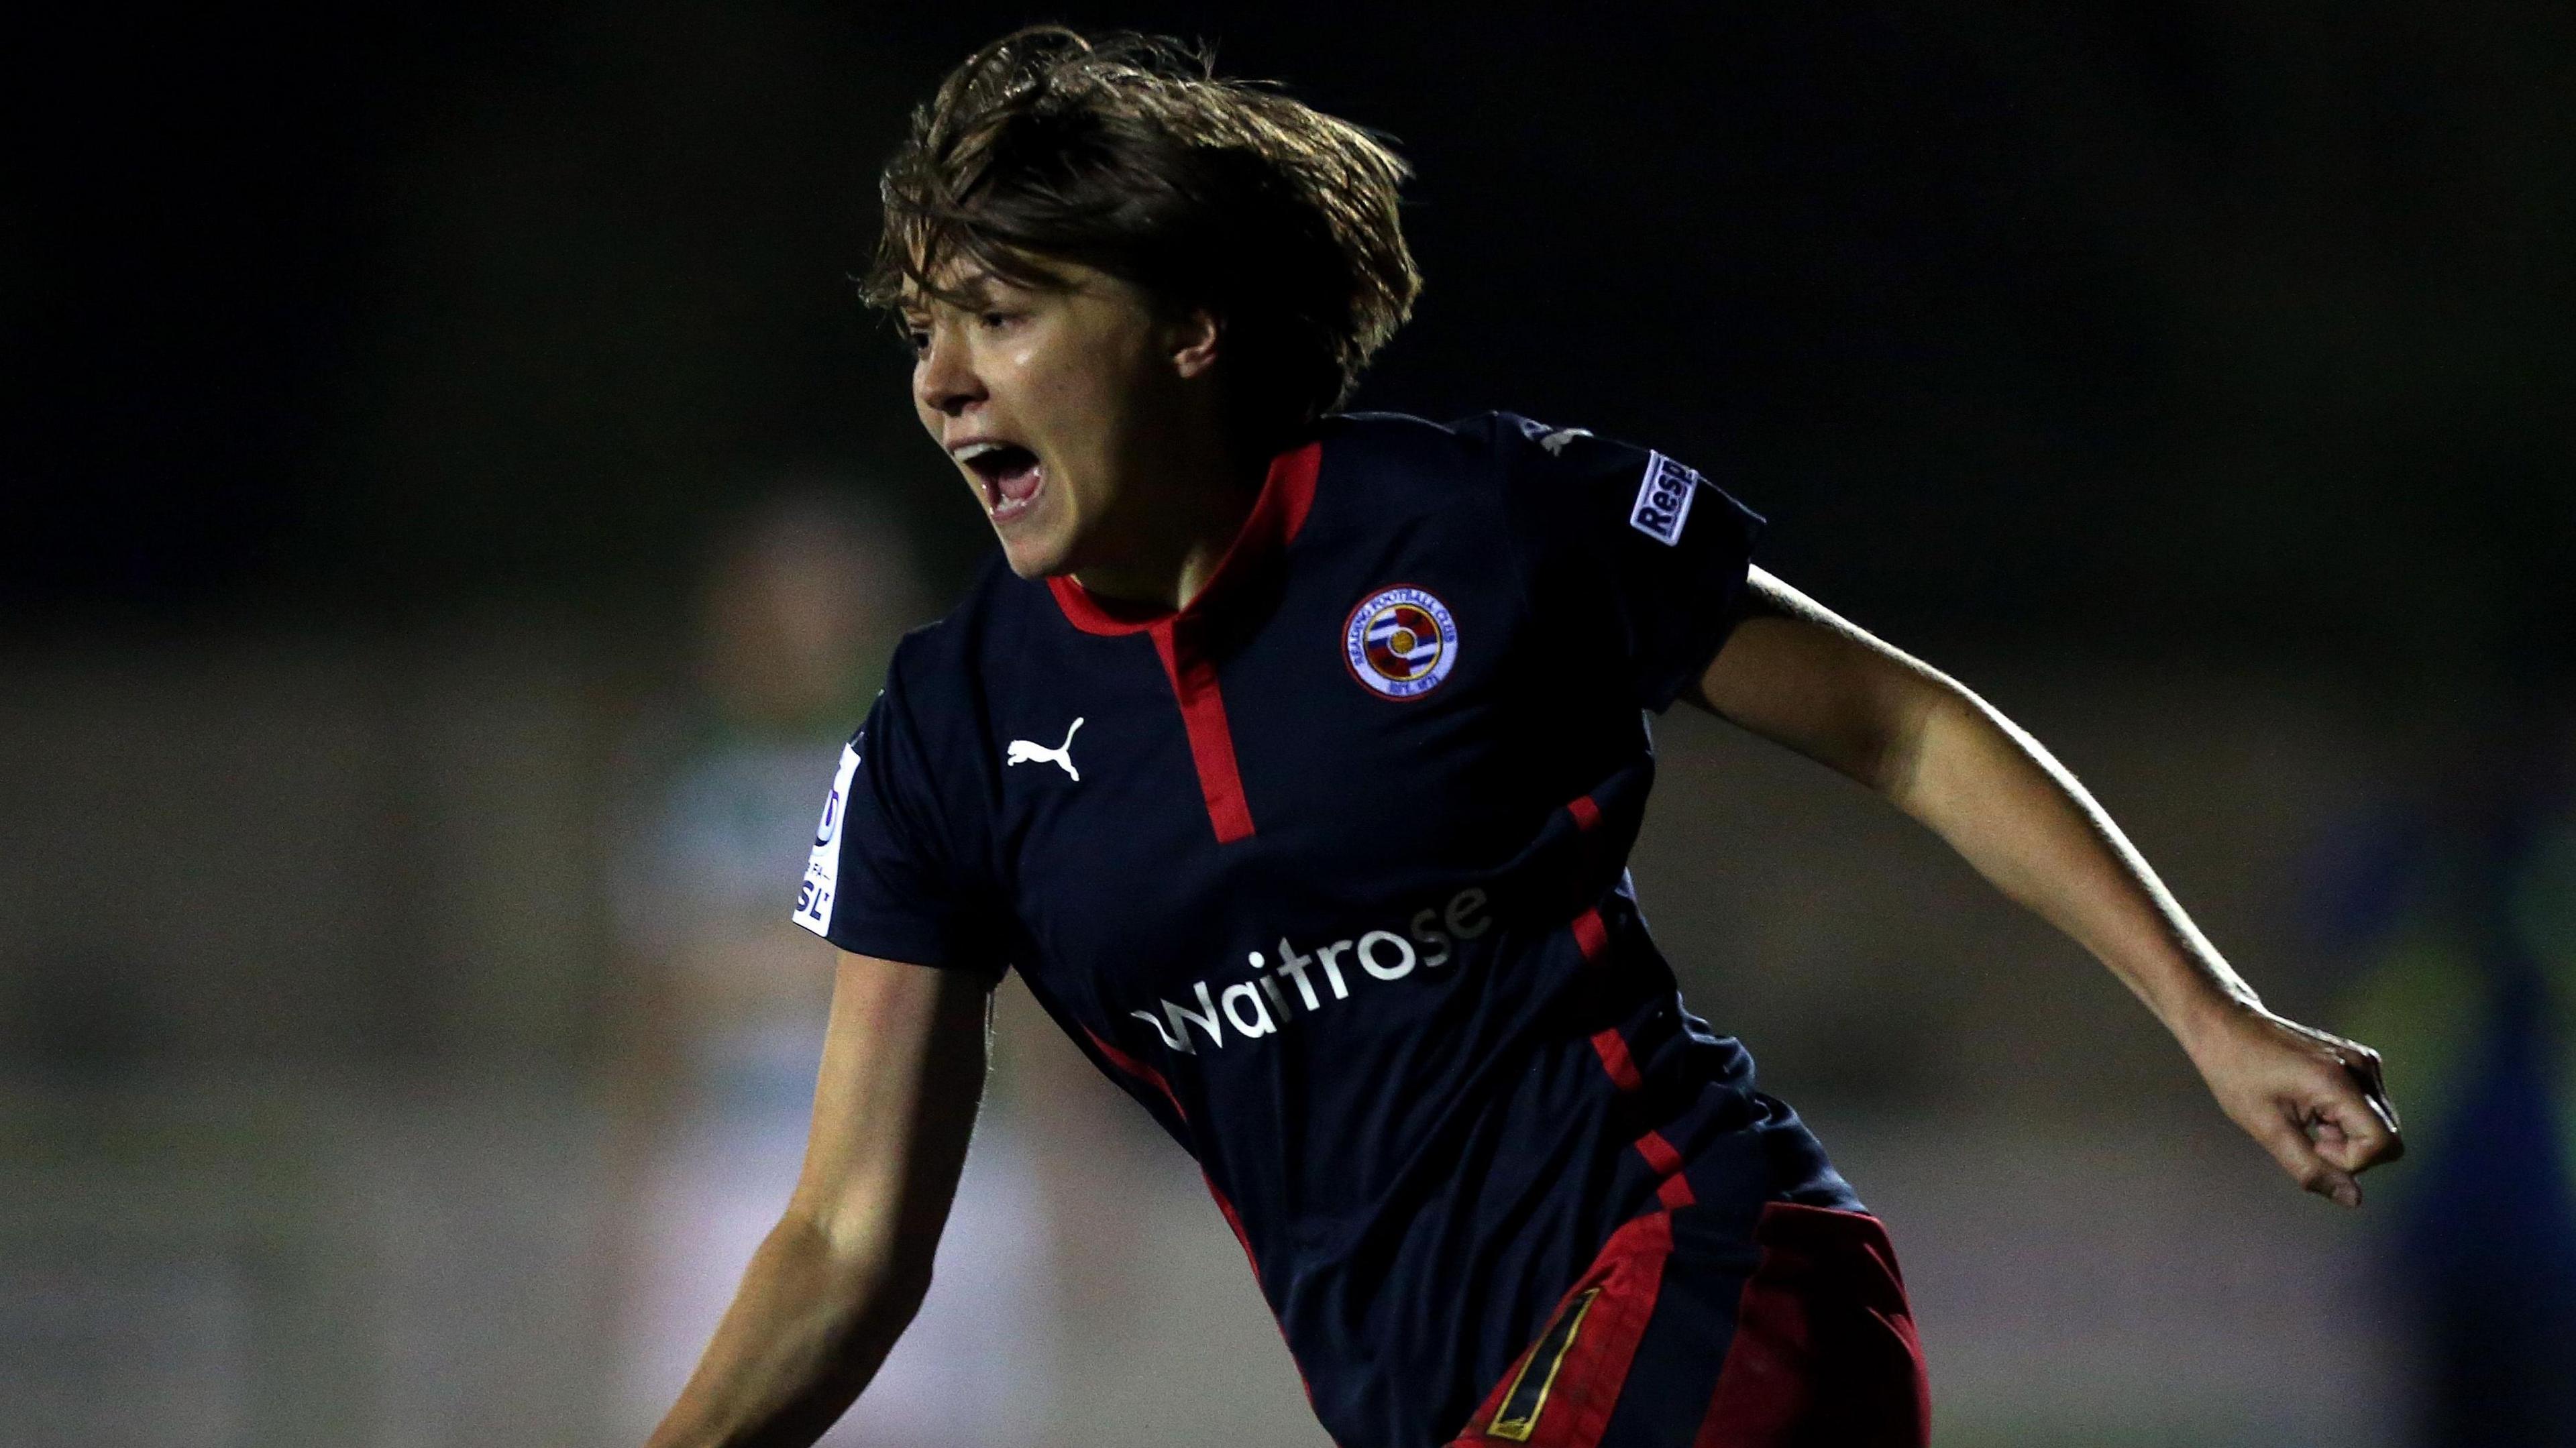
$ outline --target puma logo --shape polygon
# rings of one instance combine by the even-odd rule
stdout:
[[[1081,776],[1070,758],[1071,739],[1085,721],[1078,716],[1069,727],[1063,743],[1051,749],[1027,740],[1013,740],[1008,743],[1007,767],[1029,762],[1043,761],[1058,764],[1077,783]]]

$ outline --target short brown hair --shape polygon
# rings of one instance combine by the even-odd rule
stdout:
[[[1378,136],[1290,99],[1262,83],[1216,78],[1209,53],[1169,40],[1126,33],[1090,38],[1057,25],[1027,28],[981,48],[948,75],[882,173],[883,237],[861,294],[874,305],[894,308],[912,293],[964,301],[941,286],[960,260],[1020,284],[1048,285],[1047,259],[1075,262],[1131,281],[1165,304],[1206,309],[1218,318],[1233,414],[1244,444],[1273,447],[1345,401],[1369,359],[1408,317],[1421,283],[1399,227],[1398,191],[1410,170]]]

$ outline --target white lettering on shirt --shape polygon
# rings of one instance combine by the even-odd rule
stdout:
[[[1286,936],[1278,939],[1275,969],[1259,950],[1246,953],[1251,978],[1221,985],[1205,980],[1192,983],[1190,994],[1196,1006],[1158,999],[1159,1010],[1132,1010],[1128,1015],[1149,1025],[1167,1050],[1196,1055],[1200,1036],[1220,1049],[1236,1038],[1250,1040],[1283,1032],[1299,1020],[1352,997],[1354,980],[1397,981],[1423,969],[1442,967],[1454,958],[1454,941],[1483,936],[1492,926],[1486,891],[1470,886],[1440,905],[1414,912],[1409,933],[1375,928],[1301,952]],[[1345,974],[1343,960],[1355,961],[1359,971]],[[1320,965],[1321,983],[1312,970]]]

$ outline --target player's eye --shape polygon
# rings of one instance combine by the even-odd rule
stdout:
[[[979,323],[989,330],[998,330],[1017,318],[1017,314],[998,310],[988,310],[979,314]]]
[[[927,327],[919,324],[906,324],[898,329],[903,345],[916,356],[926,356],[930,348],[931,338]]]

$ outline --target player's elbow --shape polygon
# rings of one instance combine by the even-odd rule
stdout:
[[[847,1299],[872,1329],[898,1334],[913,1320],[927,1297],[932,1281],[932,1254],[925,1250],[912,1250],[890,1242],[841,1264],[837,1274]]]
[[[835,1223],[791,1208],[775,1235],[788,1240],[795,1270],[808,1274],[851,1318],[878,1329],[900,1331],[918,1311],[930,1288],[933,1253],[907,1243],[888,1223],[862,1227]]]
[[[1946,757],[1994,726],[1981,700],[1947,677],[1925,669],[1899,689],[1892,689],[1880,715],[1886,724],[1877,736],[1865,783],[1906,813],[1925,821],[1935,808]]]

